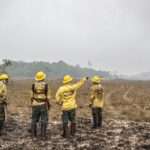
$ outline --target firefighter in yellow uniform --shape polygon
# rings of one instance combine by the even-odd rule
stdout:
[[[32,86],[32,96],[31,100],[32,106],[32,120],[31,127],[32,137],[35,138],[37,137],[37,124],[40,120],[41,126],[41,137],[43,140],[46,139],[46,133],[48,121],[48,111],[50,106],[49,99],[50,98],[48,85],[45,80],[46,78],[46,74],[44,72],[40,71],[41,72],[37,72],[37,74],[35,76],[35,82]]]
[[[71,123],[70,125],[71,129],[71,135],[74,136],[76,131],[76,110],[77,106],[76,99],[77,90],[84,84],[87,79],[85,78],[81,79],[80,81],[75,84],[72,83],[73,79],[74,78],[69,75],[65,75],[64,78],[63,83],[64,85],[59,88],[56,94],[56,100],[57,104],[61,105],[62,107],[62,114],[63,130],[63,137],[66,138],[68,137],[68,126],[69,120]]]
[[[93,123],[93,128],[97,128],[102,127],[102,112],[104,104],[104,90],[101,84],[101,81],[104,79],[98,76],[94,76],[91,80],[93,85],[92,86],[90,90],[91,90],[90,95],[90,107],[92,107],[92,111]]]
[[[8,75],[7,74],[3,74],[1,75],[0,76],[0,136],[2,133],[2,131],[6,117],[6,113],[4,112],[6,112],[7,102],[7,86],[6,86],[8,82]]]

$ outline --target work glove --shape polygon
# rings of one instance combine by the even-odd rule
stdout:
[[[31,97],[31,105],[33,103],[34,99],[35,98]]]
[[[84,77],[83,80],[86,81],[90,78],[88,77]]]
[[[2,104],[6,106],[9,104],[5,101],[4,100]]]
[[[46,102],[45,102],[47,106],[47,109],[50,110],[51,106],[51,105],[48,98],[46,98]]]
[[[89,77],[86,77],[86,80],[89,80]]]
[[[56,102],[56,104],[62,106],[63,104],[63,102]]]
[[[92,106],[92,104],[89,104],[90,109]]]

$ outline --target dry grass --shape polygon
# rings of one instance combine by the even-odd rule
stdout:
[[[150,82],[126,81],[106,81],[103,83],[105,90],[105,96],[106,100],[105,104],[104,113],[105,118],[123,119],[127,120],[144,121],[150,121],[150,102],[149,104],[150,97],[149,93],[150,89]],[[30,110],[30,99],[31,85],[33,81],[29,80],[24,80],[20,81],[11,81],[9,85],[9,111],[11,114],[20,113],[21,109],[22,110],[27,112],[29,118]],[[88,96],[90,84],[91,83],[87,83],[80,91],[78,95],[78,106],[79,104],[78,114],[82,117],[90,117],[90,109],[87,107],[88,101],[89,103]],[[52,98],[52,108],[50,112],[50,117],[55,120],[59,119],[61,114],[60,108],[54,103],[55,95],[57,89],[61,83],[58,79],[57,81],[48,81],[50,86],[51,86]]]

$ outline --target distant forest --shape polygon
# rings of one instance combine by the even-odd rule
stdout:
[[[47,73],[47,76],[53,78],[59,78],[66,74],[69,74],[74,76],[77,78],[85,76],[90,76],[97,75],[104,76],[102,77],[113,79],[111,78],[116,78],[115,76],[111,75],[111,73],[106,71],[102,71],[96,70],[89,68],[83,68],[78,65],[77,66],[73,66],[66,63],[62,61],[57,62],[57,63],[39,62],[29,62],[31,63],[20,61],[10,61],[11,63],[4,68],[2,69],[13,77],[28,78],[32,78],[37,71],[41,70]]]

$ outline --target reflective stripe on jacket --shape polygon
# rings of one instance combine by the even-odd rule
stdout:
[[[49,99],[50,95],[49,92],[50,90],[48,88],[48,84],[46,82],[42,81],[39,81],[35,82],[32,86],[32,96],[33,100],[32,105],[34,106],[41,105],[45,104],[46,100]]]
[[[6,84],[2,81],[0,81],[0,89],[1,87],[0,92],[1,90],[0,94],[1,92],[0,97],[0,103],[3,104],[1,103],[6,103],[7,101],[7,88]]]
[[[103,87],[99,84],[95,84],[97,85],[94,85],[91,87],[90,98],[93,109],[94,108],[96,107],[103,108],[104,104],[104,91]]]
[[[67,84],[59,88],[56,94],[56,102],[61,105],[62,105],[62,110],[67,110],[76,109],[77,107],[76,98],[77,90],[84,84],[85,80],[86,79],[82,79],[82,80],[75,84]]]

